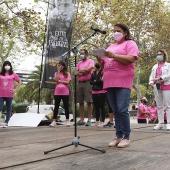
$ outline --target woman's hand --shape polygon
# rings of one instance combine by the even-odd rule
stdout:
[[[11,92],[11,93],[15,94],[17,90],[16,89],[12,89]]]
[[[62,65],[61,65],[57,67],[59,73],[62,69]]]
[[[158,77],[156,78],[153,79],[154,82],[160,80],[160,77]]]
[[[150,87],[153,89],[154,88],[154,84],[150,84]]]
[[[106,50],[105,55],[110,58],[114,58],[115,56],[115,54],[111,53],[113,52],[107,51]]]

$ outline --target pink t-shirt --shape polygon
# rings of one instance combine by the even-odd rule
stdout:
[[[54,93],[54,95],[69,95],[70,94],[69,91],[69,85],[68,84],[64,84],[57,82],[56,85]],[[68,77],[67,78],[65,77],[64,76],[62,72],[60,72],[59,79],[61,81],[67,81],[71,80],[71,77],[69,71],[68,73]],[[55,72],[54,77],[56,77],[57,72]]]
[[[83,60],[81,61],[77,64],[76,68],[78,71],[83,70],[91,66],[92,67],[94,67],[94,61],[91,59],[86,58],[88,59],[84,61]],[[81,81],[89,80],[91,77],[91,75],[93,71],[93,69],[86,75],[78,76],[78,80]]]
[[[138,107],[138,111],[137,118],[140,119],[146,119],[147,115],[145,114],[140,114],[139,110],[143,110],[144,112],[147,111],[147,106],[142,103],[140,103],[140,105]]]
[[[150,119],[157,118],[157,107],[148,107],[147,111],[148,110],[150,114],[150,115],[149,119],[152,120]]]
[[[156,72],[156,78],[161,76],[162,74],[162,68],[165,63],[161,64],[159,64],[157,69]],[[162,91],[166,90],[170,90],[170,85],[165,85],[164,82],[161,82],[161,90],[164,90]]]
[[[103,75],[104,89],[112,87],[114,87],[129,88],[130,90],[132,89],[133,81],[135,73],[134,68],[134,63],[128,65],[124,64],[121,63],[111,58],[105,57],[103,58],[104,64]],[[138,48],[135,42],[131,40],[127,40],[120,44],[115,43],[110,45],[107,49],[106,51],[110,51],[114,53],[119,55],[123,55],[134,56],[136,60],[137,60],[139,52]]]
[[[15,73],[14,73],[11,75],[10,76],[7,72],[5,75],[5,76],[0,75],[0,97],[5,97],[12,98],[14,97],[14,93],[13,95],[12,91],[14,88],[14,84],[15,80],[17,82],[21,81],[20,80],[19,76]]]

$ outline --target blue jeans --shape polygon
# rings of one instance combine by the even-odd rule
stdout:
[[[130,117],[128,111],[130,100],[130,93],[131,93],[130,89],[124,88],[108,88],[107,91],[108,98],[109,102],[114,114],[115,119],[116,137],[119,138],[129,139],[130,133]]]
[[[6,110],[7,110],[5,123],[9,123],[8,122],[11,116],[12,110],[12,102],[13,98],[1,97],[0,98],[0,111],[2,111],[3,106],[5,100],[6,102]]]

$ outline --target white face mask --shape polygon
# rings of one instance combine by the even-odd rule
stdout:
[[[80,59],[82,60],[85,59],[85,55],[80,55]]]
[[[10,66],[6,65],[8,66],[5,66],[5,70],[10,70]]]
[[[161,55],[157,55],[157,60],[159,61],[163,61],[164,59],[163,55],[159,54]]]
[[[123,34],[120,32],[115,32],[114,35],[114,39],[117,41],[119,41],[123,38]]]

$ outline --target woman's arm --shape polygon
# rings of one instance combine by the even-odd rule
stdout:
[[[90,79],[90,83],[91,85],[95,85],[94,72],[93,72]]]
[[[65,81],[58,80],[58,83],[65,84],[65,85],[69,84],[71,80]]]
[[[57,83],[59,80],[60,71],[58,69],[58,73],[57,71],[55,78],[54,76],[54,79]]]
[[[16,87],[13,91],[13,93],[16,93],[20,87],[22,83],[21,80],[22,79],[20,79],[17,86]]]
[[[144,109],[139,109],[139,113],[142,115],[149,114],[149,112],[147,111],[142,110]]]
[[[123,64],[126,64],[127,65],[135,62],[136,60],[135,56],[121,55],[111,53],[113,52],[107,51],[106,52],[106,56],[110,58],[112,58],[117,61]]]

